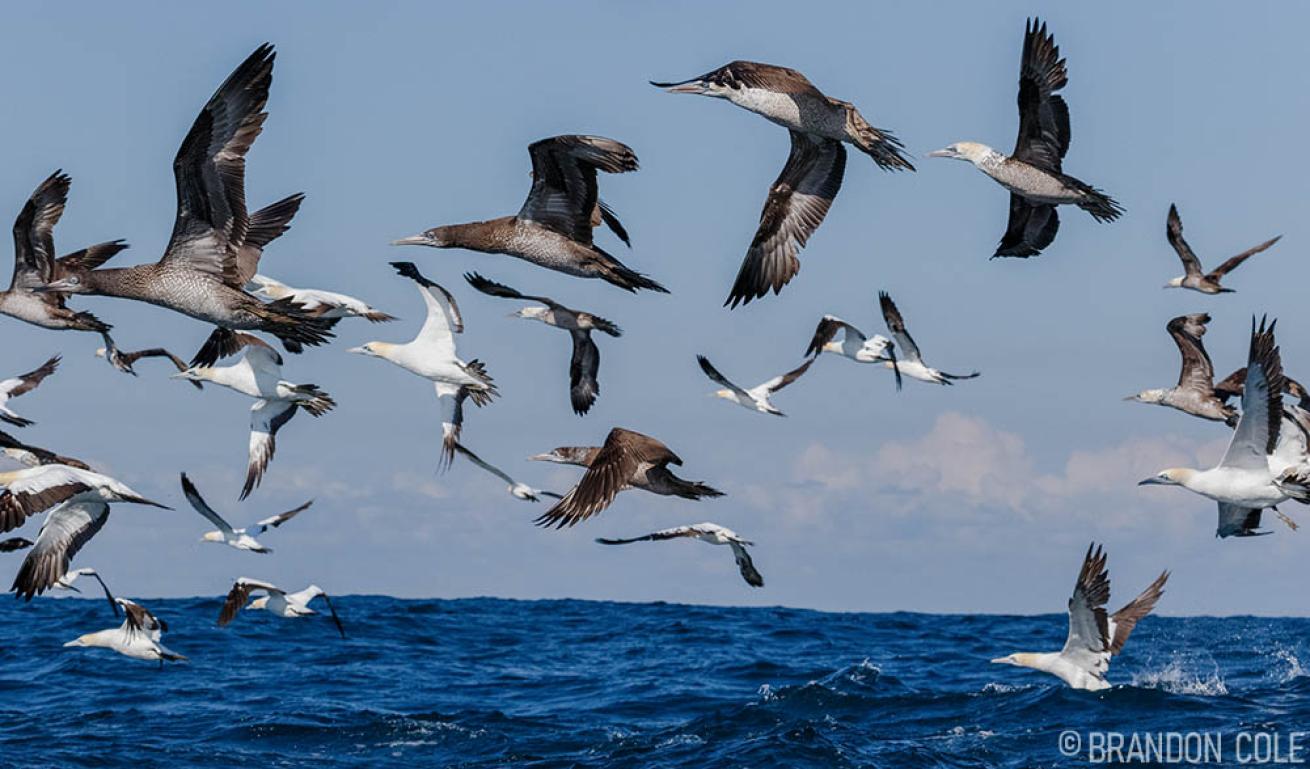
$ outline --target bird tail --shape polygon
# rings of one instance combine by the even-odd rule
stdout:
[[[380,311],[375,310],[371,310],[363,314],[363,317],[370,321],[375,323],[395,321],[396,317]]]
[[[670,479],[673,483],[674,492],[678,497],[695,500],[705,497],[712,498],[724,496],[724,493],[708,485],[701,482],[690,481],[670,475]]]
[[[471,385],[465,385],[469,395],[475,405],[480,407],[488,404],[498,395],[498,391],[491,376],[487,373],[484,362],[475,359],[465,364],[464,369],[468,374],[479,380],[481,386]]]
[[[592,315],[592,322],[595,329],[616,338],[622,336],[622,330],[613,322],[601,317]]]
[[[903,153],[904,145],[891,132],[871,126],[854,107],[847,105],[847,132],[851,136],[854,146],[872,158],[881,169],[892,171],[906,170],[914,171],[915,167]]]
[[[289,298],[283,298],[267,304],[261,303],[251,307],[251,311],[266,323],[261,329],[278,337],[287,351],[293,353],[301,353],[304,346],[316,346],[324,344],[335,335],[330,331],[339,319],[321,317],[306,309]]]
[[[1302,503],[1310,503],[1310,467],[1302,466],[1296,466],[1287,469],[1273,481],[1278,490],[1290,498]]]
[[[1078,203],[1078,207],[1087,212],[1098,222],[1111,222],[1119,218],[1124,212],[1123,207],[1108,195],[1097,189],[1081,183],[1081,188],[1084,198]]]
[[[601,277],[608,282],[633,293],[640,289],[644,289],[664,293],[670,293],[667,289],[652,279],[627,267],[611,255],[594,245],[592,249],[599,258],[598,262],[601,269]]]
[[[980,372],[975,371],[965,375],[958,375],[939,371],[938,373],[947,380],[964,380],[976,378],[980,376]]]
[[[321,416],[335,407],[336,403],[329,394],[312,384],[301,384],[293,386],[293,390],[301,399],[297,399],[297,405],[315,417]]]

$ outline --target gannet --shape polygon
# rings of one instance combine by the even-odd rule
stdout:
[[[551,492],[539,490],[515,480],[502,470],[486,462],[462,444],[455,442],[454,450],[479,467],[496,476],[508,484],[507,489],[510,494],[516,498],[525,501],[538,502],[541,496],[546,496],[561,500],[561,495]]]
[[[132,352],[123,352],[115,346],[98,348],[95,352],[95,356],[109,359],[112,365],[130,374],[135,375],[134,364],[142,358],[165,358],[169,360],[178,372],[185,371],[189,366],[179,358],[164,348],[150,348]],[[203,384],[199,381],[191,380],[190,382],[197,390],[203,390]]]
[[[98,473],[64,465],[53,464],[0,473],[0,533],[7,532],[19,527],[29,518],[62,503],[97,502],[117,503],[121,502],[143,504],[165,509],[171,508],[145,498],[120,481]]]
[[[870,156],[884,170],[915,170],[903,153],[903,144],[890,132],[870,125],[853,104],[826,96],[800,72],[783,67],[747,61],[735,61],[702,76],[678,83],[651,83],[672,93],[686,93],[725,99],[790,130],[791,151],[782,172],[771,187],[762,212],[759,227],[743,261],[725,306],[735,307],[766,295],[771,289],[776,295],[800,270],[798,254],[823,221],[842,184],[847,156],[843,144],[848,143]]]
[[[117,603],[122,606],[126,614],[125,622],[119,627],[84,635],[64,644],[65,647],[96,647],[107,648],[129,657],[151,661],[158,660],[162,669],[164,661],[186,661],[186,657],[171,651],[160,643],[161,634],[168,630],[167,624],[140,605],[128,599],[116,598]]]
[[[38,368],[32,371],[0,381],[0,420],[18,427],[26,427],[36,423],[19,416],[7,407],[8,401],[32,391],[47,377],[55,372],[62,357],[57,355],[49,359]]]
[[[343,640],[345,636],[343,627],[327,593],[317,586],[312,584],[303,590],[295,593],[287,593],[270,583],[245,577],[237,579],[226,598],[218,620],[218,626],[227,626],[242,608],[253,610],[263,609],[279,617],[286,618],[309,616],[319,614],[307,605],[315,598],[321,595],[330,611],[331,617]],[[266,594],[245,605],[253,592],[262,592]]]
[[[232,330],[263,330],[279,338],[290,353],[328,341],[335,320],[318,317],[288,299],[266,304],[243,290],[264,244],[284,231],[301,198],[295,195],[248,216],[245,198],[245,155],[262,129],[275,55],[270,44],[258,47],[222,84],[200,113],[181,145],[173,165],[177,191],[177,214],[171,239],[160,261],[126,268],[83,270],[49,282],[44,290],[66,293],[112,296],[155,304],[218,327],[191,363],[209,366],[223,355]]]
[[[87,576],[93,577],[99,584],[115,618],[121,616],[121,610],[114,596],[101,576],[95,568],[84,567],[68,571],[52,585],[52,589],[81,593],[80,589],[74,584],[80,577]]]
[[[972,379],[981,375],[976,371],[963,375],[950,374],[927,366],[922,359],[919,348],[906,329],[904,321],[896,305],[886,292],[879,292],[881,310],[886,324],[901,353],[900,359],[895,361],[887,361],[882,364],[896,373],[898,379],[902,375],[924,382],[946,385],[952,385],[954,380]]]
[[[72,559],[105,525],[110,514],[109,503],[101,501],[69,501],[56,506],[47,514],[31,551],[27,554],[9,590],[28,600],[53,587],[76,590],[72,583],[83,574],[93,574],[100,579],[93,569],[79,570],[77,574],[69,571]]]
[[[443,434],[441,464],[448,466],[452,461],[461,434],[463,418],[463,401],[470,397],[477,406],[487,405],[497,394],[497,390],[483,363],[475,359],[466,363],[456,355],[454,334],[463,332],[462,316],[453,296],[441,286],[425,278],[411,262],[392,262],[392,266],[403,276],[415,281],[426,306],[426,319],[417,336],[408,343],[398,344],[374,341],[347,351],[384,359],[410,372],[433,382],[438,401],[446,405],[442,418]]]
[[[599,361],[599,350],[592,337],[591,330],[597,330],[616,338],[622,335],[621,329],[612,322],[588,312],[575,310],[564,306],[547,297],[523,294],[512,288],[489,280],[475,273],[465,274],[466,279],[477,291],[497,297],[539,302],[545,307],[526,307],[516,312],[512,317],[534,320],[569,332],[572,340],[572,352],[570,366],[570,393],[572,409],[579,415],[587,414],[599,393],[598,375]]]
[[[1214,381],[1214,368],[1204,348],[1202,338],[1211,319],[1205,312],[1172,318],[1167,325],[1167,330],[1177,346],[1183,360],[1177,386],[1167,389],[1149,389],[1124,399],[1137,402],[1167,406],[1204,419],[1224,422],[1234,427],[1237,422],[1237,413],[1235,408],[1225,403],[1226,398],[1218,394]]]
[[[630,147],[614,140],[598,136],[564,135],[543,139],[530,145],[533,185],[518,214],[485,221],[435,227],[417,235],[393,241],[393,245],[415,245],[439,248],[461,248],[478,252],[504,254],[573,276],[600,279],[631,292],[643,289],[668,293],[659,283],[629,268],[593,243],[593,230],[603,222],[626,243],[628,238],[616,216],[598,200],[597,172],[622,173],[638,170],[638,160]]]
[[[271,346],[251,334],[237,333],[232,340],[238,350],[245,350],[241,360],[230,366],[195,366],[172,376],[179,378],[211,382],[256,399],[251,409],[247,472],[240,499],[245,499],[259,485],[276,449],[276,433],[301,409],[316,417],[322,416],[337,405],[330,395],[313,384],[296,384],[282,379],[282,358]]]
[[[313,499],[291,510],[258,521],[254,526],[235,529],[208,505],[185,473],[181,473],[181,483],[185,496],[194,509],[218,528],[203,535],[200,541],[225,544],[239,550],[245,550],[263,554],[271,554],[272,550],[261,545],[255,538],[272,528],[276,528],[311,506]]]
[[[783,374],[772,378],[750,389],[746,389],[732,383],[715,368],[705,356],[697,354],[697,360],[704,373],[713,381],[723,388],[712,393],[715,397],[727,400],[748,409],[767,414],[786,416],[769,401],[770,396],[793,382],[806,372],[815,359],[809,358],[800,366]]]
[[[1032,257],[1037,255],[1054,241],[1059,225],[1056,206],[1072,204],[1086,211],[1098,222],[1112,222],[1122,215],[1123,209],[1116,201],[1098,189],[1062,172],[1062,162],[1070,143],[1069,111],[1063,97],[1057,94],[1067,83],[1066,65],[1044,23],[1031,18],[1026,27],[1021,64],[1018,103],[1020,117],[1018,136],[1013,154],[1008,156],[984,144],[973,142],[958,142],[928,155],[968,161],[1011,192],[1008,225],[994,256]]]
[[[0,541],[0,553],[7,552],[13,552],[32,547],[34,543],[32,541],[22,537],[12,537]]]
[[[642,541],[659,541],[680,538],[691,538],[714,545],[729,545],[741,575],[748,585],[755,587],[763,587],[764,583],[763,577],[756,569],[747,548],[755,543],[743,539],[732,530],[711,522],[704,522],[696,524],[660,530],[640,537],[621,539],[597,538],[596,542],[607,545],[619,545]]]
[[[359,299],[348,295],[315,289],[294,288],[262,274],[254,274],[247,284],[247,289],[256,296],[275,301],[283,299],[289,299],[308,311],[316,313],[321,317],[330,318],[362,317],[372,322],[382,322],[395,321],[395,317],[376,309]]]
[[[1207,294],[1229,293],[1235,290],[1223,287],[1220,283],[1224,276],[1237,267],[1248,258],[1269,248],[1281,239],[1281,234],[1230,258],[1209,273],[1203,273],[1200,261],[1183,237],[1183,229],[1176,205],[1171,204],[1168,215],[1166,234],[1169,243],[1176,252],[1185,269],[1185,275],[1170,280],[1164,288],[1188,288]]]
[[[824,315],[818,323],[805,355],[816,358],[822,353],[832,353],[862,363],[890,363],[894,373],[897,389],[901,389],[902,381],[895,353],[895,343],[878,333],[871,337],[867,337],[855,326],[833,315]],[[840,331],[842,339],[837,342],[836,337]]]
[[[570,527],[600,512],[610,505],[619,492],[629,488],[642,488],[655,493],[693,499],[722,496],[722,492],[698,482],[690,482],[677,477],[668,468],[669,464],[681,466],[683,461],[660,441],[643,434],[616,427],[609,432],[604,445],[598,448],[561,447],[547,454],[536,455],[531,459],[586,466],[587,471],[579,482],[555,505],[534,521],[538,526]]]
[[[51,451],[24,443],[4,431],[0,431],[0,454],[27,467],[34,467],[51,464],[61,464],[85,470],[91,469],[86,463],[74,458],[59,455]]]
[[[1073,689],[1097,691],[1111,688],[1105,677],[1112,656],[1120,654],[1126,641],[1138,622],[1152,611],[1161,596],[1170,573],[1165,571],[1135,599],[1113,614],[1107,614],[1105,607],[1110,595],[1110,584],[1105,555],[1101,547],[1094,545],[1089,547],[1068,605],[1069,631],[1065,645],[1060,652],[1038,653],[1017,653],[991,660],[991,662],[1035,669],[1058,677]]]

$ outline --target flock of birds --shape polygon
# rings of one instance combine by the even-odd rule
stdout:
[[[159,261],[121,269],[101,266],[128,246],[116,239],[56,258],[52,232],[64,209],[71,179],[56,171],[37,188],[15,222],[15,272],[11,288],[0,293],[0,313],[48,329],[97,333],[104,342],[96,353],[125,374],[146,358],[162,358],[193,386],[220,385],[253,398],[243,501],[258,487],[275,453],[277,432],[300,410],[319,418],[336,405],[322,388],[283,379],[283,357],[255,332],[275,337],[289,354],[327,343],[341,320],[395,321],[394,317],[353,296],[290,286],[258,272],[262,251],[288,229],[304,197],[297,193],[249,214],[244,190],[245,155],[263,128],[275,54],[266,44],[243,61],[205,105],[176,154],[177,211],[172,237]],[[1171,468],[1141,482],[1182,486],[1219,503],[1219,537],[1257,535],[1265,508],[1296,527],[1276,506],[1289,499],[1310,503],[1310,395],[1282,372],[1272,322],[1254,324],[1246,366],[1218,384],[1201,340],[1210,316],[1203,313],[1178,317],[1167,324],[1184,360],[1177,386],[1131,397],[1232,426],[1232,442],[1217,468]],[[888,171],[915,170],[894,133],[870,125],[854,105],[825,95],[798,71],[766,64],[736,61],[697,78],[655,85],[670,92],[722,98],[789,129],[791,148],[724,305],[733,308],[781,291],[799,273],[799,253],[824,219],[844,177],[848,143]],[[535,522],[542,527],[570,527],[600,513],[628,488],[698,501],[724,493],[673,473],[683,460],[657,438],[615,426],[600,446],[563,446],[531,459],[584,467],[578,484],[562,495],[536,489],[479,457],[462,442],[466,402],[485,408],[500,392],[482,360],[460,358],[455,345],[464,323],[455,296],[408,261],[391,265],[417,288],[427,310],[424,324],[408,343],[371,341],[349,352],[380,358],[432,383],[442,409],[442,466],[460,457],[502,480],[517,500],[554,502]],[[598,173],[633,173],[639,164],[631,147],[604,137],[565,134],[530,144],[533,185],[516,215],[433,228],[393,243],[503,254],[574,276],[602,280],[630,292],[667,290],[655,280],[628,267],[593,241],[602,225],[627,245],[630,238],[616,214],[598,196]],[[82,575],[97,578],[121,626],[82,636],[68,646],[96,646],[158,662],[185,659],[160,643],[167,625],[138,603],[113,596],[94,568],[70,569],[75,554],[106,524],[112,503],[160,505],[78,460],[30,445],[0,431],[0,449],[23,468],[0,473],[0,533],[46,513],[35,541],[17,537],[0,542],[0,551],[28,550],[11,589],[26,600],[49,590],[73,590]],[[1058,206],[1077,206],[1099,222],[1113,222],[1124,211],[1113,198],[1062,170],[1070,138],[1066,64],[1045,25],[1033,19],[1026,25],[1020,66],[1018,140],[1009,156],[978,142],[956,142],[928,156],[966,160],[1009,191],[1009,219],[994,256],[1033,257],[1052,244],[1059,228]],[[735,383],[704,356],[696,356],[718,397],[762,414],[783,416],[771,398],[806,373],[824,352],[891,371],[898,390],[904,378],[945,386],[980,375],[947,373],[928,364],[894,301],[885,291],[878,296],[888,335],[869,335],[841,318],[826,314],[819,321],[800,365],[751,388]],[[1069,636],[1060,653],[1010,655],[993,661],[1050,672],[1075,688],[1104,689],[1109,661],[1162,595],[1168,571],[1119,612],[1108,614],[1109,578],[1103,549],[1090,547],[1069,602]],[[527,303],[515,315],[565,331],[570,335],[569,397],[572,411],[585,416],[600,394],[598,334],[621,337],[621,328],[603,317],[472,274],[463,276],[473,290],[491,297]],[[108,323],[67,303],[83,293],[146,302],[211,325],[212,333],[188,363],[160,348],[129,352],[117,348]],[[264,580],[242,577],[231,586],[217,621],[226,626],[244,606],[287,618],[315,615],[310,604],[321,596],[342,637],[346,634],[327,594],[316,585],[290,593]],[[237,529],[215,511],[183,472],[181,486],[190,505],[214,527],[201,540],[255,553],[270,553],[258,539],[306,510],[311,503]],[[610,545],[688,538],[728,547],[747,585],[764,586],[743,536],[708,521],[600,543]],[[1167,233],[1186,270],[1167,285],[1212,294],[1228,291],[1220,282],[1247,258],[1275,244],[1277,237],[1230,259],[1206,274],[1184,239],[1177,209],[1170,208]],[[9,403],[37,388],[59,365],[55,356],[34,371],[0,382],[0,419],[15,427],[31,426]]]

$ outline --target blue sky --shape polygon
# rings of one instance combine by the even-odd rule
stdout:
[[[190,4],[8,6],[0,51],[11,115],[0,127],[6,157],[0,211],[15,216],[32,189],[56,167],[74,176],[69,206],[55,236],[61,252],[119,236],[133,243],[117,264],[158,259],[175,216],[171,159],[197,111],[233,66],[265,39],[279,48],[267,125],[249,157],[247,192],[252,209],[299,190],[308,197],[291,231],[266,252],[260,270],[290,283],[350,292],[403,319],[390,325],[341,324],[337,344],[287,359],[286,378],[326,388],[341,405],[319,421],[302,415],[286,427],[265,485],[245,503],[235,501],[245,467],[248,399],[213,387],[200,394],[146,361],[133,381],[92,358],[96,337],[44,331],[1,317],[3,376],[28,370],[55,352],[66,357],[60,372],[16,405],[37,422],[21,438],[93,461],[176,512],[120,506],[77,563],[99,567],[118,591],[132,596],[220,594],[239,574],[345,592],[444,597],[483,595],[795,605],[820,609],[1025,612],[1060,611],[1088,540],[1105,541],[1122,598],[1168,566],[1175,574],[1160,611],[1173,614],[1306,613],[1307,531],[1249,540],[1214,540],[1215,506],[1185,491],[1132,485],[1165,465],[1215,461],[1227,430],[1168,410],[1121,402],[1122,395],[1175,382],[1178,358],[1163,325],[1177,313],[1207,311],[1215,317],[1206,341],[1221,375],[1243,363],[1251,313],[1278,315],[1286,370],[1310,377],[1302,332],[1310,318],[1300,285],[1307,233],[1301,36],[1310,12],[1298,4],[1151,4],[834,4],[637,3],[228,3],[222,12]],[[468,417],[467,445],[535,485],[565,491],[579,473],[525,460],[556,445],[598,443],[614,424],[657,435],[685,459],[684,475],[725,489],[724,499],[695,503],[626,492],[602,517],[563,533],[529,525],[544,508],[512,500],[498,481],[465,464],[438,475],[439,411],[429,383],[344,349],[372,339],[408,341],[422,320],[420,297],[385,264],[404,257],[456,293],[468,323],[460,354],[485,360],[504,397]],[[903,139],[921,170],[893,176],[852,152],[843,189],[785,292],[732,312],[720,308],[788,148],[786,131],[725,103],[661,93],[645,81],[688,78],[739,57],[791,66]],[[643,170],[602,180],[601,191],[634,236],[631,253],[605,234],[602,244],[673,290],[671,296],[629,294],[499,256],[388,247],[388,241],[435,225],[514,213],[528,190],[528,143],[556,133],[599,133],[632,145]],[[1005,227],[1006,193],[964,164],[921,157],[957,139],[1013,146],[1018,61],[1025,17],[1042,12],[1069,62],[1073,141],[1065,170],[1114,194],[1128,214],[1112,226],[1066,210],[1057,242],[1038,260],[987,260]],[[877,290],[891,291],[930,362],[948,370],[982,370],[982,378],[944,389],[911,382],[897,395],[886,372],[827,356],[776,400],[790,419],[765,418],[714,400],[693,356],[704,352],[730,377],[751,385],[797,364],[819,315],[836,312],[869,331],[882,331]],[[477,295],[459,277],[466,270],[612,318],[626,336],[602,340],[601,399],[585,419],[567,405],[567,336],[506,315],[518,305]],[[176,474],[184,469],[233,521],[253,520],[315,497],[315,508],[267,539],[277,553],[265,558],[197,542],[205,527],[181,497]],[[1280,232],[1284,240],[1231,275],[1236,294],[1214,297],[1159,288],[1181,270],[1162,233],[1169,202],[1178,202],[1190,241],[1207,265]],[[688,542],[603,548],[591,539],[711,519],[749,536],[768,587],[753,592],[738,580],[727,552]],[[209,331],[197,322],[145,305],[87,297],[76,303],[112,322],[124,349],[163,344],[188,358]]]

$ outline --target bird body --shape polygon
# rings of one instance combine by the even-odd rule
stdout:
[[[1183,236],[1183,227],[1176,205],[1171,204],[1167,219],[1166,235],[1168,241],[1177,254],[1185,269],[1185,275],[1171,279],[1164,288],[1186,288],[1210,295],[1233,292],[1233,289],[1222,286],[1221,281],[1230,272],[1251,256],[1267,249],[1280,240],[1281,236],[1275,237],[1225,260],[1222,264],[1208,273],[1204,272],[1199,259]]]
[[[268,582],[246,577],[237,578],[226,598],[218,620],[219,627],[228,625],[243,607],[248,610],[262,610],[282,618],[292,618],[312,616],[319,613],[308,605],[313,600],[321,596],[329,609],[331,617],[342,638],[345,638],[344,629],[328,595],[322,588],[313,584],[298,592],[289,593]],[[250,601],[252,594],[257,592],[264,594]]]
[[[620,545],[643,541],[657,541],[681,538],[690,538],[713,545],[729,546],[734,554],[734,559],[744,580],[752,587],[762,587],[764,583],[763,577],[755,567],[747,548],[755,544],[742,538],[732,530],[711,522],[704,522],[691,525],[661,530],[640,537],[621,539],[597,538],[598,543],[608,545]]]
[[[894,351],[895,345],[890,339],[878,334],[868,338],[857,327],[833,315],[824,315],[817,326],[806,355],[818,356],[823,353],[830,353],[861,363],[888,363],[897,361]]]
[[[716,397],[757,412],[779,416],[786,416],[770,402],[770,396],[793,382],[806,372],[815,359],[811,358],[795,369],[770,379],[752,388],[746,389],[734,384],[720,373],[705,356],[698,355],[697,359],[703,371],[710,379],[724,387],[712,393]]]
[[[884,319],[897,347],[901,352],[899,357],[882,362],[883,366],[892,370],[896,376],[898,385],[902,376],[932,384],[951,385],[957,380],[972,379],[981,375],[976,371],[966,375],[960,375],[943,372],[926,364],[917,345],[906,329],[905,322],[893,300],[886,292],[879,292],[880,306]]]
[[[125,618],[122,626],[83,635],[63,645],[67,647],[92,647],[107,648],[128,657],[150,661],[176,661],[185,661],[186,657],[171,651],[160,642],[162,634],[167,630],[167,625],[142,606],[127,599],[117,597],[116,602],[124,608]]]
[[[1179,349],[1182,361],[1178,383],[1175,387],[1147,389],[1126,398],[1137,402],[1167,406],[1201,418],[1223,422],[1235,427],[1238,413],[1215,388],[1213,366],[1201,340],[1211,319],[1208,314],[1201,313],[1175,317],[1168,322],[1167,330]]]

